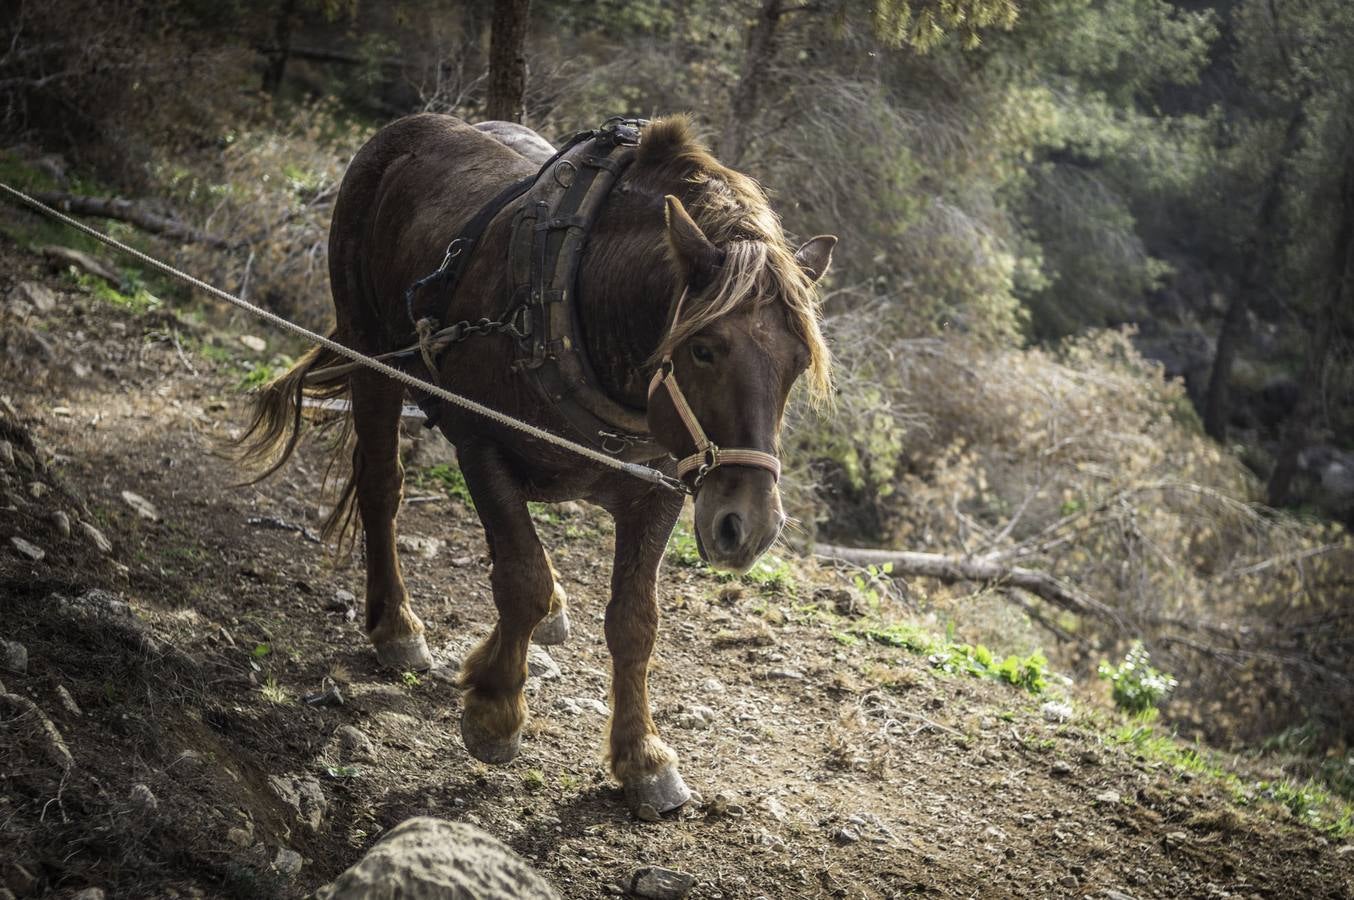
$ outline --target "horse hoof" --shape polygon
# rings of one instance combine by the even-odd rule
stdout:
[[[521,729],[505,739],[490,734],[487,730],[471,722],[463,715],[461,721],[461,734],[464,747],[473,757],[483,762],[496,765],[507,764],[519,754],[521,742]]]
[[[538,645],[549,646],[559,645],[566,642],[571,632],[571,627],[567,609],[562,608],[557,611],[546,616],[535,628],[532,635],[532,641]]]
[[[675,766],[669,765],[653,774],[628,779],[624,786],[627,802],[632,812],[648,820],[652,818],[651,812],[664,813],[678,809],[693,799],[693,794],[687,787]]]
[[[421,633],[410,637],[378,643],[375,647],[378,660],[385,667],[399,671],[424,671],[432,668],[432,659],[425,638]]]

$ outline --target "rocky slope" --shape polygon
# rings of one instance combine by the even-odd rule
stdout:
[[[1230,783],[1116,742],[1108,715],[990,679],[941,672],[936,660],[877,639],[886,633],[843,572],[801,561],[769,567],[754,581],[725,581],[676,559],[666,564],[661,589],[664,620],[652,679],[657,718],[706,803],[660,824],[634,821],[598,759],[606,713],[608,659],[602,633],[610,531],[603,513],[571,504],[535,513],[574,604],[576,632],[568,645],[533,656],[532,717],[522,757],[502,769],[474,762],[459,745],[455,662],[492,623],[483,535],[433,445],[411,441],[411,480],[402,517],[407,578],[441,666],[424,677],[379,671],[357,624],[361,568],[335,563],[313,537],[323,512],[324,446],[313,440],[278,478],[256,487],[235,487],[243,474],[215,453],[244,415],[241,387],[277,349],[248,322],[174,313],[147,301],[113,306],[10,242],[0,243],[0,440],[0,639],[0,896],[208,897],[300,897],[333,880],[384,833],[412,816],[433,815],[484,827],[531,862],[563,898],[604,897],[631,889],[635,870],[655,863],[693,875],[692,897],[1096,896],[1101,897],[1345,897],[1354,892],[1354,847],[1253,796],[1241,806]]]

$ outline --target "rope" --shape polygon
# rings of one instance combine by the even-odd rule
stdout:
[[[57,210],[0,181],[0,190],[41,212],[172,277],[230,304],[287,332],[330,350],[356,363],[367,367],[405,385],[425,392],[468,411],[604,466],[659,486],[682,493],[690,493],[684,483],[654,468],[613,458],[604,453],[517,419],[367,356],[328,337],[318,334],[179,270],[117,240]]]

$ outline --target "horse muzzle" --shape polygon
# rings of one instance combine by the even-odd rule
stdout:
[[[777,539],[785,521],[778,490],[774,480],[766,470],[750,467],[729,466],[710,471],[695,499],[695,533],[698,551],[702,559],[715,568],[740,574],[749,570]]]

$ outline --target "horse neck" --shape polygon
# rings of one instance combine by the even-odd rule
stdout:
[[[623,202],[604,209],[589,242],[579,274],[578,297],[583,344],[600,386],[613,400],[640,410],[647,405],[648,362],[663,337],[674,293],[674,278],[669,259],[662,215],[631,208],[632,204]]]

